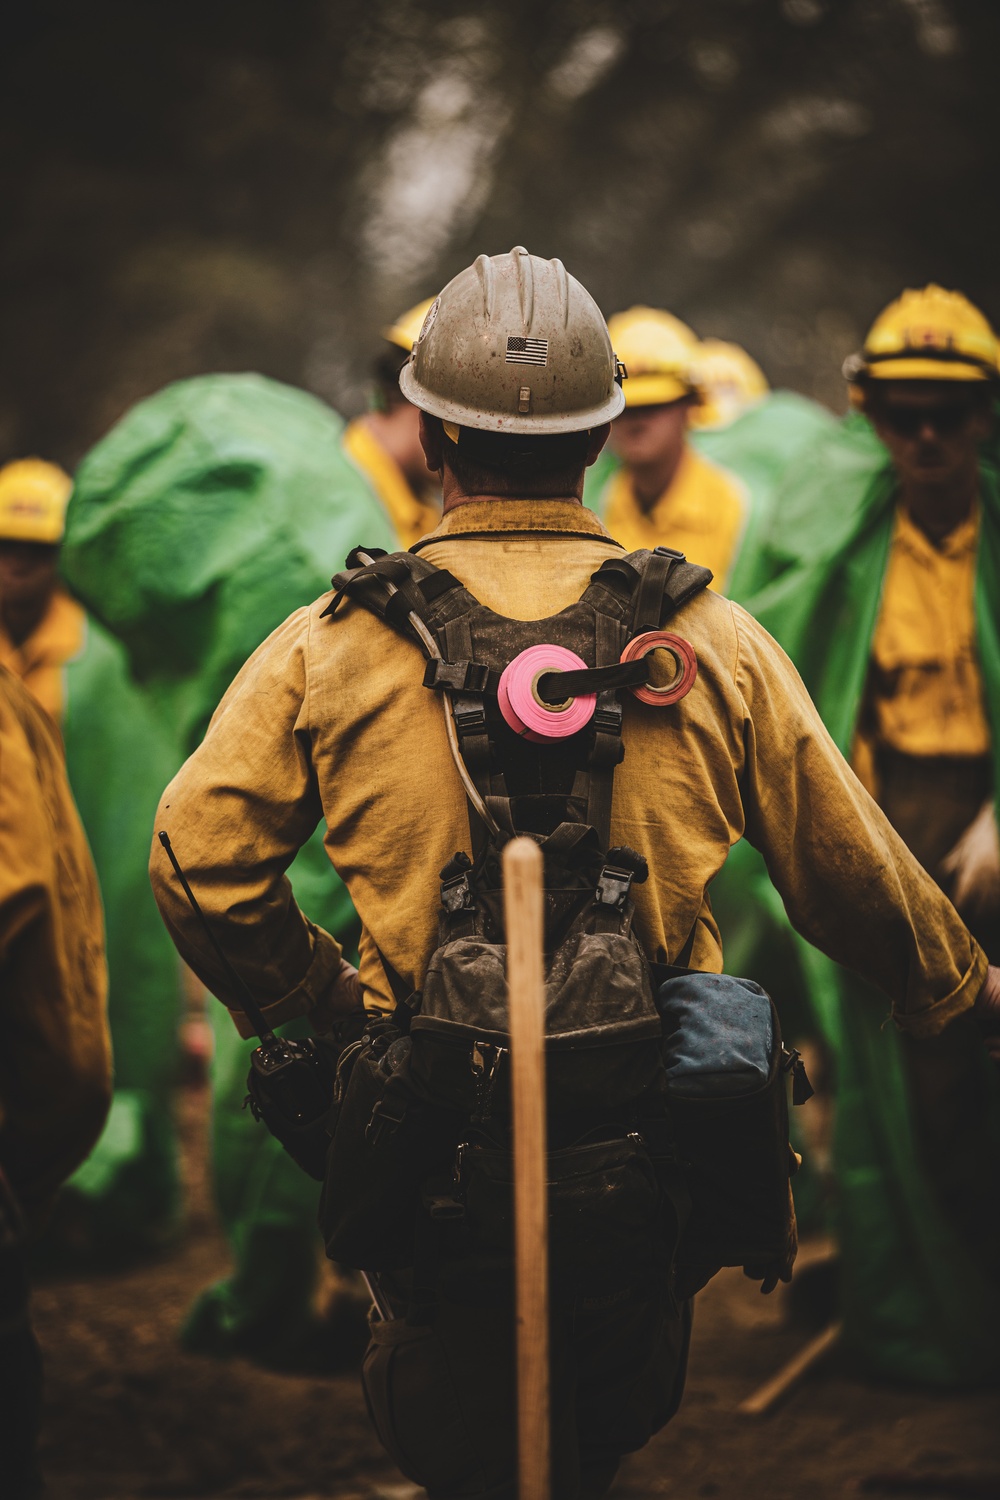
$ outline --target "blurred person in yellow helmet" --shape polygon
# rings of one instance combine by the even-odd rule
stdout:
[[[73,482],[60,467],[34,457],[10,462],[0,470],[0,662],[22,680],[44,708],[58,720],[62,704],[62,667],[83,645],[84,611],[58,583],[58,552],[64,531],[66,509]]]
[[[884,790],[899,777],[895,757],[918,760],[923,780],[937,782],[930,762],[942,756],[960,761],[969,793],[974,782],[990,793],[967,828],[957,806],[944,818],[954,847],[925,846],[929,805],[922,806],[923,834],[909,824],[917,809],[899,813],[933,873],[939,874],[968,921],[981,918],[997,925],[992,942],[1000,954],[1000,855],[994,810],[991,735],[977,641],[976,563],[981,531],[980,479],[981,447],[991,433],[998,378],[998,341],[985,316],[962,295],[932,284],[921,291],[907,290],[877,317],[859,354],[845,362],[853,403],[864,412],[890,455],[898,484],[896,519],[872,643],[872,657],[856,754],[871,753],[870,779]]]
[[[607,464],[589,485],[587,499],[602,516],[611,534],[628,549],[664,545],[682,551],[692,560],[710,568],[714,575],[713,587],[724,590],[730,578],[748,515],[748,494],[738,477],[703,457],[686,439],[693,412],[703,401],[697,375],[699,343],[693,331],[669,312],[638,306],[611,318],[608,324],[616,354],[625,367],[626,409],[613,425],[610,448],[622,465],[607,478]]]
[[[116,1086],[108,1125],[92,1154],[61,1195],[42,1254],[63,1259],[117,1257],[159,1246],[175,1227],[179,1196],[170,1096],[176,1071],[176,1033],[181,977],[144,879],[145,847],[157,789],[172,765],[162,748],[163,736],[127,669],[122,651],[60,582],[59,563],[72,480],[60,467],[35,457],[9,463],[0,470],[0,664],[15,676],[58,725],[65,751],[67,772],[97,867],[106,913],[110,979],[109,1008],[116,1049]]]
[[[844,363],[853,411],[787,471],[762,551],[769,582],[747,604],[794,660],[831,733],[903,841],[957,908],[993,963],[1000,957],[1000,855],[995,806],[1000,763],[1000,480],[992,432],[999,381],[997,338],[985,315],[962,294],[934,284],[905,291],[876,317],[861,349]],[[870,1024],[862,990],[847,972],[804,952],[804,970],[817,1027],[833,1058],[837,1116],[834,1163],[846,1347],[874,1374],[930,1384],[966,1385],[1000,1378],[1000,1089],[979,1066],[976,1027],[963,1021],[938,1038],[893,1037]]]
[[[694,429],[724,427],[765,397],[770,389],[767,379],[757,362],[738,344],[709,337],[698,344],[696,360],[696,378],[703,400],[691,409],[690,424]]]
[[[424,299],[382,330],[383,347],[374,364],[370,410],[349,424],[343,438],[343,448],[378,496],[403,547],[410,547],[437,524],[440,514],[440,496],[435,477],[428,470],[419,438],[419,412],[400,394],[398,375],[408,357],[434,299]]]

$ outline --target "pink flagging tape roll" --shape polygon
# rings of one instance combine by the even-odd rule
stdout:
[[[596,694],[585,694],[550,705],[539,697],[537,689],[538,679],[546,672],[586,669],[587,664],[573,652],[557,645],[539,644],[523,651],[509,663],[502,673],[498,688],[498,703],[503,718],[516,733],[529,740],[537,742],[569,736],[584,728],[596,711]]]
[[[685,639],[674,633],[657,630],[644,633],[636,637],[628,643],[621,657],[622,663],[631,662],[658,649],[665,649],[674,657],[677,671],[673,680],[663,688],[648,684],[632,687],[631,691],[640,701],[655,706],[667,706],[680,700],[689,692],[697,676],[697,659],[693,647]]]

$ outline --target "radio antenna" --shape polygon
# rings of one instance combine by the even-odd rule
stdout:
[[[186,897],[203,930],[204,934],[224,971],[241,999],[243,1009],[261,1042],[265,1044],[276,1040],[274,1032],[265,1019],[259,1005],[243,978],[239,975],[219,944],[191,888],[187,878],[173,850],[169,836],[166,831],[159,831],[157,836],[169,859]]]

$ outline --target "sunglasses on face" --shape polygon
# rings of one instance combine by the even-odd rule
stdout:
[[[931,407],[896,406],[886,403],[879,410],[878,414],[882,422],[900,437],[916,437],[925,426],[931,428],[939,435],[955,434],[963,429],[975,409],[970,403],[952,403]]]

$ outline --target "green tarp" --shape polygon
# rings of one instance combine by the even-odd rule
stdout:
[[[176,759],[143,693],[131,681],[123,648],[90,618],[82,651],[66,666],[64,731],[68,774],[95,861],[104,902],[109,979],[109,1019],[116,1044],[114,1100],[107,1125],[93,1153],[70,1181],[70,1189],[86,1198],[87,1247],[96,1254],[119,1254],[160,1243],[175,1225],[178,1202],[177,1162],[171,1116],[171,1095],[177,1081],[176,1035],[181,1001],[181,967],[153,900],[146,868],[156,806]]]
[[[742,844],[734,852],[716,903],[724,933],[735,930],[726,955],[756,975],[768,967],[779,997],[804,981],[816,1025],[832,1055],[836,1078],[835,1168],[837,1180],[837,1228],[843,1254],[843,1306],[847,1346],[873,1374],[930,1384],[967,1384],[1000,1377],[1000,1288],[971,1256],[936,1197],[919,1158],[900,1040],[885,1023],[886,999],[791,936],[759,860]],[[851,416],[817,441],[790,467],[775,496],[770,525],[756,557],[757,577],[772,579],[746,603],[792,657],[841,751],[848,756],[865,681],[891,535],[897,485],[887,454],[864,417]],[[996,754],[1000,754],[1000,486],[994,459],[985,457],[981,472],[982,522],[977,581],[978,646]],[[984,1057],[976,1086],[991,1091],[997,1156],[1000,1161],[1000,1091]],[[995,1199],[999,1184],[983,1180],[976,1190]]]
[[[145,742],[155,757],[157,792],[198,743],[223,692],[248,656],[291,612],[320,596],[354,544],[394,548],[394,538],[383,508],[341,448],[343,424],[335,412],[305,393],[255,375],[218,375],[178,382],[132,408],[80,465],[68,513],[62,569],[75,592],[123,646],[154,728],[142,730],[132,753],[141,763]],[[218,1203],[238,1264],[232,1280],[213,1291],[197,1311],[192,1336],[221,1353],[271,1336],[276,1288],[282,1297],[285,1342],[307,1317],[312,1281],[299,1267],[316,1265],[315,1188],[242,1108],[249,1044],[240,1040],[220,1007],[212,1002],[218,1049],[214,1067],[213,1150]],[[322,848],[320,829],[289,870],[304,911],[353,948],[357,934],[353,909]],[[147,1021],[127,1001],[127,978],[113,1028],[119,1078],[130,1077],[149,1035],[167,1044],[165,1020]],[[131,794],[131,777],[123,773],[118,790],[128,801],[134,829],[154,810]],[[139,860],[138,847],[122,852],[123,870]],[[142,834],[141,865],[148,860],[148,834]],[[176,1048],[162,1064],[169,1072],[176,1059]]]

